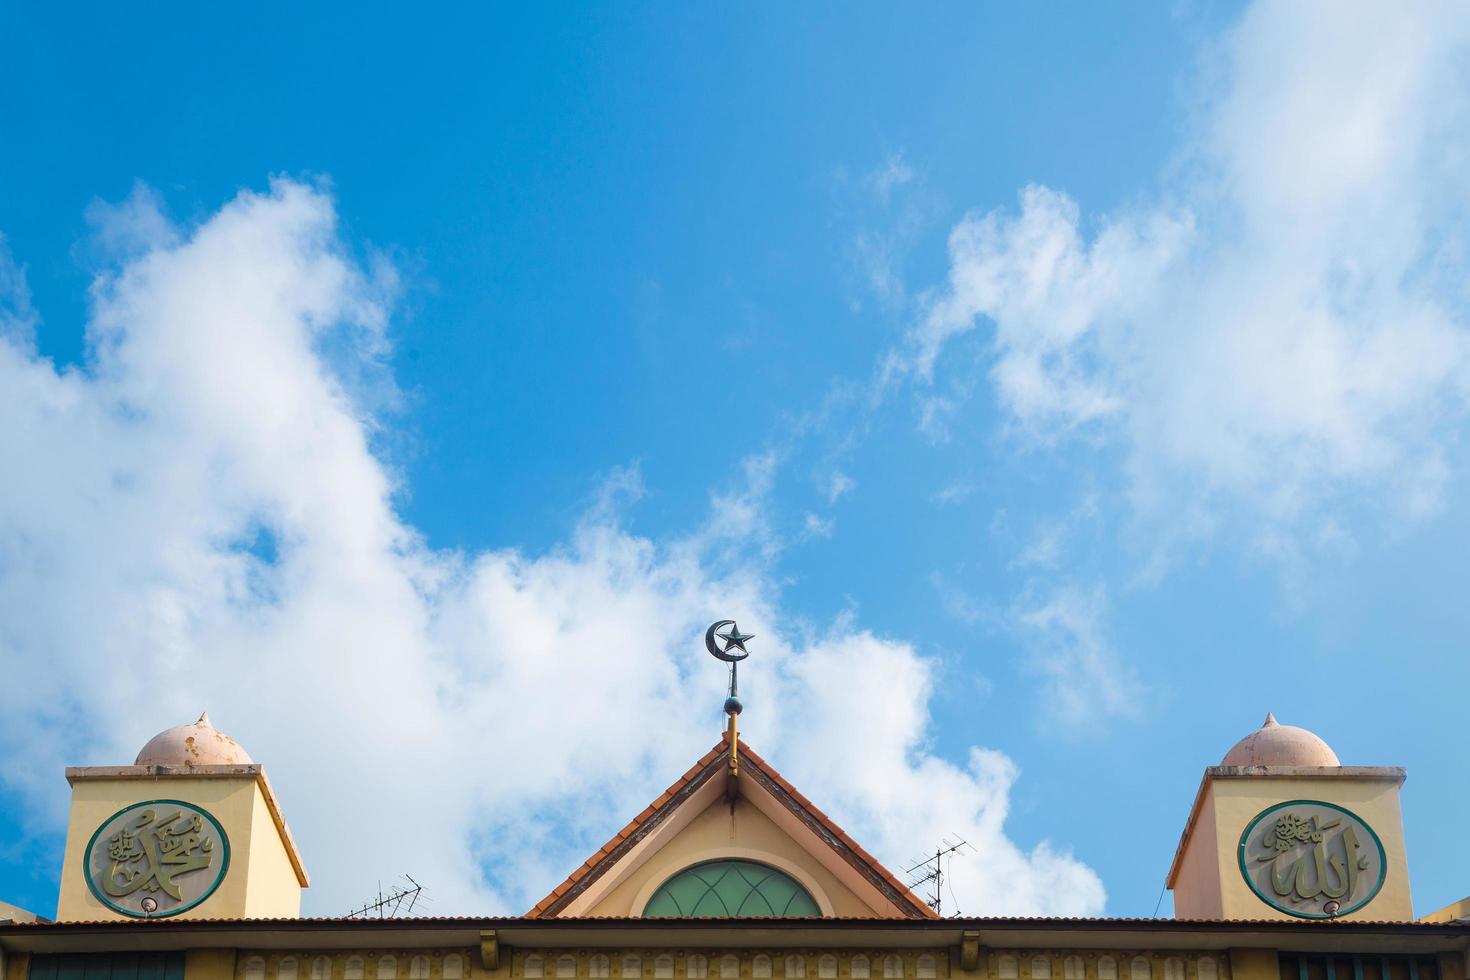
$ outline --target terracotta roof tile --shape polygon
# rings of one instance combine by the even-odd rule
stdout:
[[[667,806],[677,793],[692,782],[717,758],[725,752],[725,740],[723,739],[682,775],[652,804],[643,810],[621,829],[590,859],[574,872],[561,884],[526,913],[526,918],[539,918],[569,890],[597,865],[602,863],[641,826],[659,813],[660,808]]]
[[[584,878],[591,874],[596,877],[615,861],[616,852],[638,828],[678,803],[680,791],[708,771],[711,763],[728,754],[728,741],[722,737],[719,742],[646,808],[636,816],[578,869],[527,913],[527,918],[541,918]],[[738,744],[741,755],[754,765],[850,852],[857,861],[865,866],[906,901],[910,915],[931,918],[937,917],[936,913],[917,897],[895,876],[863,848],[741,739]]]
[[[853,851],[856,857],[874,871],[888,884],[909,900],[915,911],[926,918],[937,918],[938,914],[926,904],[913,895],[910,889],[844,831],[827,815],[800,792],[742,740],[738,743],[741,754],[758,767],[841,842]]]

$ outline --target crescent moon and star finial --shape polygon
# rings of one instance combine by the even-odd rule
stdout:
[[[743,709],[738,693],[737,678],[738,663],[750,655],[745,643],[754,638],[754,634],[742,633],[735,620],[720,620],[710,625],[705,633],[705,644],[709,653],[717,659],[729,664],[730,672],[729,694],[724,704],[724,711],[728,717],[727,736],[730,746],[730,773],[738,776],[738,748],[737,717]],[[722,632],[718,632],[722,627],[727,628]]]
[[[705,643],[709,652],[716,658],[729,663],[735,663],[748,657],[749,653],[743,643],[754,638],[753,634],[746,634],[739,631],[738,626],[734,620],[722,620],[714,623],[706,630]],[[722,633],[715,632],[723,625],[730,628]],[[726,641],[722,649],[716,642],[717,638]],[[738,655],[732,651],[740,650]]]

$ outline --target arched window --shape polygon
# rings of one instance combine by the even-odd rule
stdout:
[[[883,972],[884,980],[898,980],[904,976],[904,969],[902,960],[897,954],[890,954],[884,958],[883,965]]]
[[[1185,980],[1185,972],[1184,963],[1182,959],[1178,957],[1171,957],[1165,960],[1164,969],[1164,974],[1165,980]]]
[[[310,980],[330,980],[331,976],[331,962],[329,958],[325,956],[318,956],[313,960],[310,973]]]
[[[929,954],[920,955],[916,962],[915,974],[918,980],[934,980],[937,975],[937,964],[934,956]]]
[[[859,954],[853,957],[850,963],[851,977],[855,980],[867,980],[870,976],[870,963],[866,955]]]
[[[1117,976],[1117,967],[1115,959],[1110,956],[1104,956],[1099,959],[1097,967],[1097,972],[1098,980],[1116,980]]]
[[[720,960],[720,974],[721,980],[738,980],[740,973],[740,962],[738,957],[733,954],[727,954]]]
[[[1217,980],[1218,974],[1216,961],[1211,957],[1205,956],[1199,958],[1196,964],[1197,980]]]
[[[772,963],[770,957],[763,954],[759,954],[752,958],[751,977],[757,980],[762,980],[772,977]]]
[[[534,954],[526,957],[523,969],[523,976],[529,980],[540,980],[544,974],[544,962],[542,956]]]
[[[1085,976],[1085,968],[1084,963],[1081,957],[1073,955],[1066,957],[1063,964],[1064,980],[1084,980]]]
[[[378,960],[376,976],[380,980],[396,980],[397,974],[397,962],[395,957],[391,955],[385,955]]]
[[[693,954],[686,960],[686,973],[689,980],[705,980],[708,975],[707,958],[701,954]]]
[[[624,955],[622,962],[622,967],[621,976],[630,980],[636,980],[641,977],[641,957],[634,955]]]
[[[654,974],[655,980],[671,980],[674,975],[674,962],[673,957],[665,954],[656,958],[654,965]]]
[[[784,976],[790,980],[793,978],[805,978],[806,973],[805,968],[805,957],[795,954],[785,957],[784,970]]]
[[[277,980],[297,980],[298,976],[298,961],[293,957],[286,957],[279,962],[276,973]]]
[[[796,880],[775,868],[753,862],[734,860],[721,860],[698,864],[680,871],[662,884],[649,900],[643,911],[644,917],[733,917],[756,916],[792,917],[820,916],[821,912],[811,894]]]
[[[463,958],[458,954],[451,954],[445,957],[442,969],[442,974],[443,980],[460,980],[463,976]]]
[[[421,954],[413,957],[410,962],[409,973],[410,980],[428,980],[430,973],[430,962],[427,956]]]
[[[1132,980],[1151,980],[1151,968],[1147,959],[1141,956],[1133,958],[1131,965],[1131,976]]]
[[[588,964],[588,977],[597,980],[603,980],[610,977],[610,958],[603,954],[598,954],[591,957]]]
[[[265,962],[263,958],[257,956],[249,958],[245,961],[243,969],[244,980],[264,980],[265,974]]]
[[[575,957],[568,955],[563,955],[558,958],[556,968],[556,976],[559,978],[575,978],[577,973],[577,966]]]
[[[1049,958],[1041,957],[1035,957],[1031,959],[1030,967],[1032,980],[1050,980],[1051,976],[1051,963]]]
[[[817,973],[819,980],[834,980],[837,976],[837,962],[836,957],[830,954],[824,954],[818,960]]]
[[[344,980],[362,980],[364,969],[364,961],[362,957],[358,956],[352,956],[347,961],[344,970]]]
[[[997,966],[997,974],[1000,980],[1017,980],[1019,974],[1017,957],[1010,955],[1004,955],[999,958]]]

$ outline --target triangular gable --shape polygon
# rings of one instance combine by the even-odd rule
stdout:
[[[824,915],[930,919],[935,913],[744,742],[738,741],[738,768],[730,765],[729,739],[723,739],[526,915],[530,917],[558,918],[597,915],[640,915],[648,895],[674,870],[702,860],[724,857],[746,858],[773,865],[801,881],[816,898]],[[738,825],[742,846],[709,846],[715,829],[728,827],[733,839]]]

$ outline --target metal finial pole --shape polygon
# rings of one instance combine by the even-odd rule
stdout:
[[[749,653],[744,644],[754,635],[741,633],[734,619],[714,622],[706,631],[705,642],[707,649],[712,656],[730,665],[730,676],[728,696],[724,704],[724,710],[728,718],[726,733],[730,754],[729,770],[732,776],[738,776],[738,738],[737,717],[744,708],[738,696],[738,662],[748,657]],[[728,627],[723,633],[715,632],[721,627]],[[728,792],[733,792],[733,781],[728,788]],[[717,643],[717,639],[724,641],[723,647]]]

